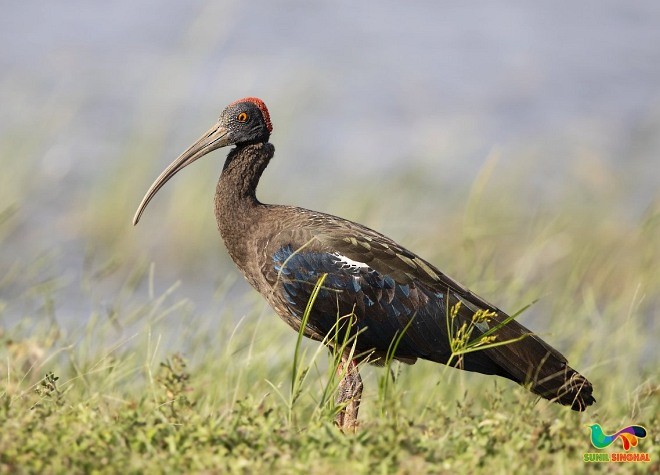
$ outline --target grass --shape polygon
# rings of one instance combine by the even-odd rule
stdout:
[[[88,203],[72,209],[65,221],[83,236],[75,243],[82,256],[79,273],[59,273],[66,249],[56,243],[31,243],[29,258],[20,250],[21,230],[34,228],[25,186],[0,187],[0,241],[3,251],[0,287],[0,473],[31,472],[62,473],[451,473],[578,473],[586,470],[621,472],[657,470],[660,408],[657,347],[660,276],[657,272],[660,212],[657,201],[634,217],[616,205],[621,192],[604,187],[589,188],[590,200],[579,199],[585,191],[579,175],[569,177],[565,189],[551,203],[531,209],[519,193],[534,193],[514,174],[492,184],[494,163],[490,160],[468,195],[457,195],[455,206],[437,199],[436,190],[421,175],[395,178],[382,186],[400,198],[385,209],[377,199],[362,199],[360,190],[341,195],[336,203],[359,203],[343,213],[393,236],[503,308],[512,310],[539,300],[518,317],[566,355],[573,366],[593,382],[598,403],[582,415],[540,399],[507,380],[467,373],[421,361],[412,367],[389,361],[388,369],[364,367],[365,391],[360,413],[361,427],[355,435],[343,435],[333,426],[336,359],[317,344],[296,337],[254,294],[237,297],[236,271],[228,265],[218,272],[223,256],[211,220],[210,206],[196,206],[180,226],[178,204],[163,215],[155,246],[139,251],[154,232],[128,228],[133,203],[110,192],[117,177],[111,176],[95,197],[95,213],[87,212]],[[657,465],[584,465],[583,453],[597,451],[590,446],[586,424],[599,423],[609,433],[627,424],[643,424],[650,432],[637,449],[650,452]],[[185,283],[196,272],[218,279],[206,298],[187,294]],[[150,260],[180,268],[184,285],[158,271]],[[423,196],[446,205],[436,207],[430,220],[428,204],[412,209],[403,207]],[[11,163],[9,172],[38,188],[21,163]],[[74,288],[83,312],[73,313],[67,297]],[[401,240],[402,227],[417,233]],[[179,258],[171,250],[186,247]]]

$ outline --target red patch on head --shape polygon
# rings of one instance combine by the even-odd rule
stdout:
[[[261,99],[254,97],[247,97],[238,100],[231,103],[230,106],[233,105],[244,102],[249,102],[257,106],[261,112],[265,123],[270,134],[273,129],[268,110],[265,104]]]

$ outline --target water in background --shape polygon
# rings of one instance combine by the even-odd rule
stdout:
[[[114,265],[89,261],[114,252],[125,261],[155,261],[162,288],[185,272],[184,293],[201,304],[230,270],[218,239],[201,271],[173,259],[171,222],[179,221],[192,246],[215,237],[211,197],[224,152],[168,185],[149,206],[138,230],[129,226],[133,211],[155,175],[214,121],[225,104],[249,94],[265,99],[275,125],[276,160],[265,177],[261,192],[269,201],[291,203],[332,212],[341,190],[360,186],[373,193],[391,177],[416,169],[448,194],[468,187],[493,148],[501,152],[500,174],[514,167],[507,159],[526,150],[531,160],[524,172],[535,190],[530,202],[552,200],[577,157],[598,157],[627,185],[619,203],[637,217],[656,196],[660,172],[660,2],[651,1],[436,2],[339,2],[270,1],[188,2],[144,0],[97,2],[73,0],[62,2],[15,1],[0,17],[0,185],[0,216],[5,216],[0,266],[34,271],[0,289],[7,303],[43,279],[56,287],[60,320],[84,320],[96,303],[112,306],[117,286],[82,299],[79,282]],[[8,315],[23,318],[31,310],[10,305]]]

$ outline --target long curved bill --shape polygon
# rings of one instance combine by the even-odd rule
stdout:
[[[210,129],[176,159],[161,173],[148,190],[141,202],[133,218],[133,226],[138,223],[147,205],[164,184],[178,172],[198,159],[212,151],[231,144],[231,138],[227,129],[218,123]]]

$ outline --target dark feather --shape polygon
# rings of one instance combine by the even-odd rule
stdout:
[[[398,345],[395,357],[411,363],[420,358],[446,364],[451,354],[447,329],[447,311],[460,302],[458,314],[453,323],[454,332],[464,323],[470,323],[476,310],[487,310],[495,313],[491,321],[474,328],[470,339],[477,339],[487,330],[508,318],[507,314],[445,275],[432,265],[379,233],[353,222],[297,208],[286,208],[293,211],[298,223],[293,234],[288,226],[268,242],[266,256],[270,256],[270,262],[264,262],[262,269],[280,309],[287,313],[287,321],[299,323],[314,286],[323,273],[327,275],[308,322],[307,334],[319,340],[334,330],[338,317],[354,314],[353,334],[359,332],[356,349],[376,360],[383,358],[393,340],[408,326]],[[527,386],[534,393],[580,410],[593,403],[590,382],[569,367],[564,356],[513,319],[495,333],[496,341],[523,339],[509,344],[465,354],[460,358],[452,360],[452,364],[466,370],[502,376]]]

